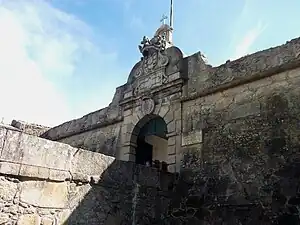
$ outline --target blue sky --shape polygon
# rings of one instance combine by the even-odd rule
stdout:
[[[162,14],[169,13],[169,0],[43,0],[0,0],[0,27],[2,31],[0,38],[0,78],[2,102],[0,112],[0,117],[4,117],[5,122],[16,119],[53,126],[67,120],[73,119],[106,106],[111,100],[116,87],[125,83],[132,66],[139,60],[140,56],[137,46],[144,34],[151,37],[159,26]],[[300,36],[300,0],[277,1],[271,0],[174,0],[174,43],[187,55],[200,51],[206,55],[210,64],[217,65],[224,63],[228,59],[235,59],[247,54],[278,45],[284,44],[288,40]]]

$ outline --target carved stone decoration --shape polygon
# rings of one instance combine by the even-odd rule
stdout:
[[[155,108],[155,103],[153,99],[149,97],[145,97],[142,99],[141,110],[143,114],[143,115],[147,115],[153,113],[153,112]]]
[[[140,67],[136,70],[135,76],[136,78],[140,77],[143,73],[143,69],[144,68]]]
[[[138,82],[136,82],[134,86],[133,84],[133,94],[134,96],[138,96],[138,95],[140,91],[140,83]]]
[[[139,49],[143,56],[140,62],[136,64],[132,71],[128,80],[130,84],[130,88],[132,89],[133,97],[140,97],[144,93],[150,90],[166,83],[169,81],[167,73],[167,69],[170,64],[172,60],[168,52],[169,47],[166,46],[166,41],[165,37],[159,34],[155,34],[152,40],[144,36],[142,41],[140,46],[139,44]]]
[[[166,39],[159,35],[155,35],[150,41],[148,37],[144,36],[142,42],[141,40],[141,45],[138,46],[140,51],[144,57],[151,55],[155,52],[160,51],[160,52],[165,50],[166,44]]]
[[[158,52],[155,52],[150,55],[146,57],[144,57],[143,62],[143,72],[146,74],[148,74],[152,72],[156,67],[158,63]]]

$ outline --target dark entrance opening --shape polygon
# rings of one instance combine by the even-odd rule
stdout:
[[[140,128],[139,133],[137,138],[136,157],[136,164],[149,165],[149,166],[153,165],[153,159],[154,155],[153,153],[154,147],[152,142],[152,144],[147,141],[147,137],[154,136],[161,137],[159,138],[168,139],[166,138],[167,132],[167,126],[164,120],[160,117],[155,117],[150,120],[144,125]]]
[[[153,150],[153,146],[149,144],[145,141],[145,137],[138,137],[137,143],[136,154],[136,163],[139,164],[146,165],[148,162],[150,166],[151,165],[152,165]]]

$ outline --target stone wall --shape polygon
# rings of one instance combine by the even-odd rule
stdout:
[[[122,121],[121,108],[114,106],[109,106],[109,107],[102,109],[84,116],[81,118],[66,122],[60,125],[49,130],[41,135],[39,136],[50,140],[59,141],[68,144],[74,147],[78,147],[92,151],[101,153],[115,157],[116,153],[116,149],[118,138],[119,140],[120,121]]]
[[[78,147],[89,150],[94,152],[98,152],[103,154],[111,156],[116,157],[117,153],[116,151],[118,146],[121,127],[121,123],[117,123],[111,125],[96,129],[85,132],[68,137],[60,139],[59,142],[65,143],[70,145],[74,147]]]
[[[300,69],[292,69],[266,78],[242,85],[189,101],[183,101],[183,125],[182,129],[183,133],[183,146],[185,146],[203,143],[203,135],[208,132],[208,129],[218,129],[219,125],[229,130],[230,123],[240,124],[249,119],[259,119],[260,129],[262,129],[264,122],[270,125],[269,117],[276,114],[277,111],[287,112],[284,115],[289,118],[283,122],[293,126],[289,127],[287,131],[291,137],[298,135],[290,132],[296,132],[296,123],[300,109],[298,107],[298,96],[300,92],[299,88],[300,78]],[[239,129],[242,129],[241,124]]]
[[[300,101],[299,96],[300,68],[278,73],[269,77],[189,101],[183,102],[183,115],[184,119],[182,143],[183,163],[179,182],[182,187],[177,190],[178,198],[174,207],[178,209],[179,216],[190,225],[204,220],[209,224],[220,224],[224,223],[231,224],[300,224],[299,216],[300,192],[299,186],[300,132]],[[184,209],[180,208],[180,204],[185,205]],[[193,214],[186,213],[188,208]]]
[[[101,154],[72,147],[65,144],[51,141],[30,135],[5,127],[0,127],[0,224],[37,225],[80,224],[99,225],[130,224],[134,221],[151,222],[167,213],[168,205],[171,200],[168,194],[174,183],[174,175],[167,173],[162,173],[153,168],[137,166],[130,162],[117,161],[112,157]]]

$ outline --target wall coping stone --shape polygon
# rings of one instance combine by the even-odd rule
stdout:
[[[0,126],[0,174],[36,179],[40,179],[52,181],[70,181],[95,184],[104,182],[107,186],[125,185],[132,186],[136,182],[144,186],[155,187],[168,186],[163,184],[173,179],[173,174],[165,172],[161,172],[154,168],[145,167],[141,165],[134,165],[136,163],[117,160],[113,157],[98,153],[72,147],[66,144],[52,141],[24,133],[20,131],[12,129],[10,127]]]

